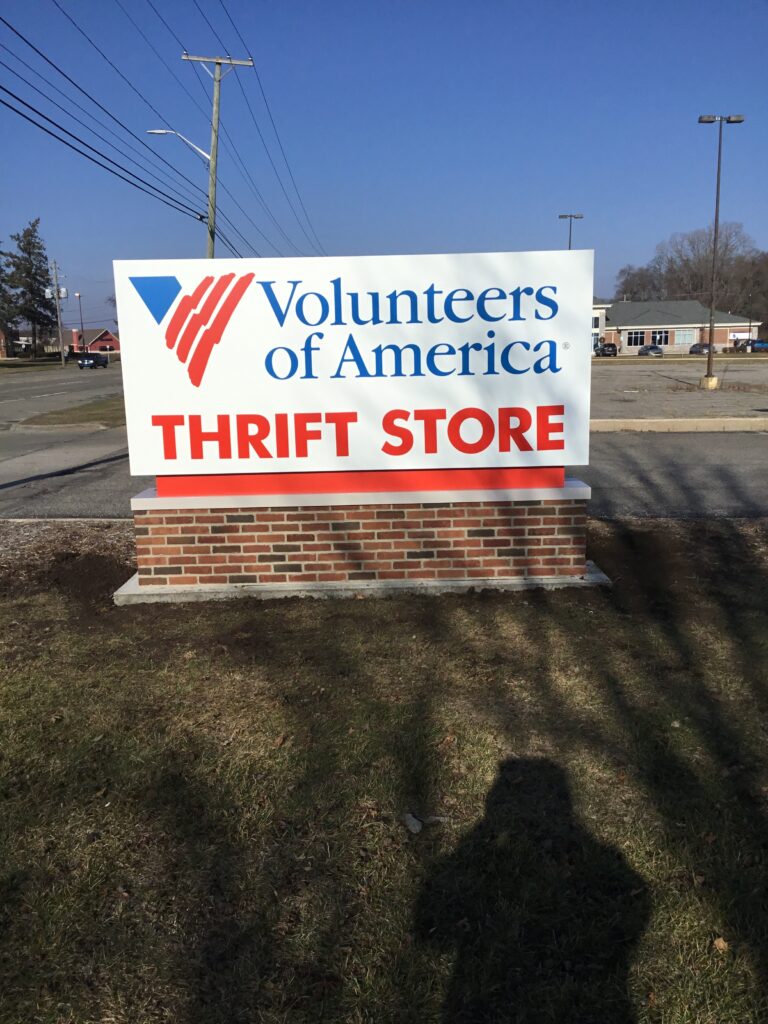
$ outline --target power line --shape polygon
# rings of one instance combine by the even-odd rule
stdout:
[[[255,61],[254,62],[254,69],[262,97],[277,141],[292,183],[308,225],[317,244],[323,254],[326,254],[310,219],[289,162],[268,101]],[[218,0],[246,53],[251,52],[223,0]]]
[[[250,115],[281,189],[298,225],[311,247],[320,253],[322,252],[322,247],[312,240],[303,224],[289,195],[267,145],[266,141],[257,120],[253,109],[241,81],[237,78],[238,85]],[[227,50],[226,45],[214,27],[197,0],[193,0],[194,5],[205,22],[223,49]],[[247,46],[245,52],[249,52]]]
[[[158,51],[150,40],[125,7],[121,0],[113,0],[133,26],[136,31],[155,55],[166,70],[173,78],[195,106],[203,115],[206,120],[208,120],[208,113],[196,99]]]
[[[61,5],[58,0],[50,0],[54,5],[79,33],[125,83],[149,108],[162,122],[168,128],[172,127],[159,111],[107,55],[88,35],[75,20]]]
[[[129,150],[124,149],[112,142],[82,119],[78,117],[36,85],[19,72],[15,70],[4,61],[0,60],[0,65],[8,70],[15,78],[19,79],[76,123],[126,158],[135,162],[140,166],[139,159]],[[142,170],[183,200],[188,200],[189,196],[179,190],[172,181],[169,183],[156,175],[152,169],[147,169],[145,160]],[[121,139],[115,133],[92,115],[83,107],[68,96],[68,100],[116,138]],[[57,91],[59,95],[63,95],[50,80],[36,71],[39,78]],[[0,42],[0,47],[7,52],[16,60],[21,61],[15,54]]]
[[[17,95],[4,87],[0,85],[0,89],[10,95],[17,101],[31,110],[50,124],[52,124],[60,130],[87,148],[94,153],[99,153],[100,151],[91,146],[84,140],[70,132],[57,122],[47,116]],[[82,125],[85,129],[93,134],[109,145],[111,145],[125,156],[126,155],[125,151],[121,150],[112,143],[110,143],[102,136],[92,128],[88,126],[85,122],[78,118],[55,101],[49,98],[50,102],[59,109],[63,111],[66,115],[78,123]],[[135,172],[112,160],[106,154],[102,154],[103,159],[108,161],[118,168],[149,187],[157,192],[161,192],[157,187],[139,176],[135,174]],[[4,67],[23,81],[39,94],[45,96],[45,93],[23,76],[16,72],[6,63],[0,59],[0,65]],[[256,255],[260,255],[256,249],[251,244],[238,230],[231,220],[223,212],[221,215],[222,219],[229,223],[232,229],[237,232],[245,243]],[[166,197],[178,204],[179,207],[187,205],[182,203],[173,196],[168,196]],[[166,187],[173,189],[173,191],[182,196],[182,199],[186,197],[171,185]],[[83,156],[87,156],[87,154],[82,153],[74,147],[70,147]],[[203,219],[201,214],[195,212],[196,219]],[[186,210],[179,210],[179,212],[186,212],[192,208],[186,206]],[[48,132],[53,137],[59,139],[59,141],[64,141],[52,133]],[[3,49],[7,50],[8,48],[3,46],[4,45],[0,43]],[[11,107],[9,108],[19,113],[15,108]],[[42,128],[42,126],[33,121],[33,123]],[[105,170],[109,170],[109,168],[104,167]],[[163,195],[168,195],[165,193],[160,193]],[[157,178],[155,179],[159,181],[161,179]],[[44,77],[43,81],[47,81]],[[142,191],[146,191],[145,189],[141,189]],[[145,172],[150,174],[152,172]],[[118,177],[122,177],[120,174]],[[231,243],[228,243],[231,247]],[[7,52],[12,53],[12,51]]]
[[[147,187],[166,199],[174,202],[183,210],[196,217],[201,217],[200,213],[193,208],[181,203],[173,197],[161,191],[155,186],[129,169],[118,163],[95,148],[54,120],[50,118],[35,107],[4,86],[0,85],[0,90],[56,128],[92,152],[96,154]]]
[[[67,11],[61,5],[58,0],[50,0],[54,5],[67,19],[79,33],[115,72],[160,120],[166,127],[172,130],[170,123],[146,97],[123,73],[120,69],[98,45],[90,37]],[[256,252],[256,248],[239,231],[229,218],[225,218],[230,224],[232,228],[250,249]],[[193,186],[205,194],[198,185]],[[142,37],[146,39],[141,32]]]
[[[204,191],[164,158],[158,154],[147,144],[143,138],[135,133],[107,108],[92,96],[54,62],[49,58],[0,14],[0,21],[52,68],[119,126],[152,155],[154,159],[161,162],[195,189],[205,195]]]
[[[153,192],[145,188],[119,173],[106,166],[100,161],[79,149],[71,143],[57,135],[52,131],[6,101],[0,97],[0,104],[9,109],[33,125],[107,172],[124,181],[133,187],[149,195],[173,209],[197,220],[203,220],[202,215],[189,213],[187,209],[183,208]]]
[[[249,171],[237,147],[226,128],[223,119],[220,123],[220,130],[225,141],[227,150],[234,159],[239,173],[250,187],[264,212],[285,241],[296,253],[302,254],[287,234],[272,212]],[[187,48],[174,30],[155,5],[152,0],[146,0],[148,5],[183,52],[187,52]],[[208,101],[208,92],[202,80],[201,73],[196,64],[192,61],[192,68],[199,86]],[[284,255],[275,243],[249,218],[248,218],[259,233],[279,255]]]

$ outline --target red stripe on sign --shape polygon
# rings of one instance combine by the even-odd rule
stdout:
[[[202,334],[188,365],[188,373],[190,380],[194,386],[199,386],[214,346],[219,343],[224,332],[234,311],[254,277],[254,273],[248,273],[237,281],[217,312],[212,324]]]
[[[200,308],[191,316],[177,345],[177,355],[180,361],[185,361],[196,338],[199,330],[207,326],[220,300],[235,276],[233,273],[223,276],[217,280]]]
[[[168,348],[173,348],[188,316],[195,309],[214,280],[213,276],[207,276],[201,281],[192,294],[181,299],[169,322],[166,332],[166,343]]]
[[[200,497],[234,495],[338,494],[344,497],[367,493],[535,489],[564,487],[565,471],[563,467],[535,467],[529,468],[360,471],[210,475],[160,476],[156,478],[157,497]]]

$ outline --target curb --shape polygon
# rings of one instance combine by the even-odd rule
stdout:
[[[74,433],[78,433],[97,432],[101,430],[111,429],[104,424],[99,422],[89,423],[55,424],[30,424],[23,421],[19,421],[11,424],[10,429],[11,432],[27,433],[65,433],[69,432]]]
[[[619,432],[653,432],[676,433],[701,432],[768,432],[768,415],[759,417],[730,417],[708,418],[668,419],[594,419],[590,421],[590,433]]]

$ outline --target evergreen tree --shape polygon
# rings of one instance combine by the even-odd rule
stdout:
[[[8,279],[7,254],[0,250],[0,333],[8,340],[14,326],[14,308],[13,297],[9,286]]]
[[[19,233],[11,235],[11,239],[16,245],[16,250],[7,254],[8,285],[12,291],[12,312],[14,322],[29,324],[32,334],[32,357],[36,358],[38,338],[51,331],[56,324],[56,308],[53,299],[46,298],[46,289],[53,289],[46,248],[39,232],[40,219],[36,218]]]

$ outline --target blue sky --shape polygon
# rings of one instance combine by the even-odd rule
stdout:
[[[699,113],[744,113],[746,123],[726,129],[721,217],[742,222],[759,246],[768,248],[765,40],[768,35],[768,4],[761,0],[622,3],[478,0],[299,0],[278,4],[255,0],[225,0],[255,59],[308,213],[328,254],[521,250],[559,248],[567,244],[567,226],[558,212],[584,212],[574,227],[574,244],[596,250],[596,292],[610,296],[619,266],[648,261],[658,241],[712,221],[717,127],[697,125]],[[35,216],[72,292],[82,291],[85,320],[95,326],[113,315],[103,300],[110,292],[113,258],[196,257],[205,253],[205,228],[119,182],[0,107],[4,154],[0,200],[0,245]],[[177,44],[144,0],[121,0],[167,63],[160,63],[114,0],[59,0],[172,127],[208,150],[210,124],[167,71],[169,66],[207,110],[208,102]],[[4,0],[3,16],[137,134],[162,125],[48,0]],[[252,70],[241,70],[222,83],[222,119],[278,223],[299,248],[308,246],[264,152],[234,75],[240,78],[279,168],[284,171]],[[191,53],[213,54],[221,48],[190,0],[155,0],[155,5]],[[266,235],[289,251],[226,150],[220,153],[220,178]],[[177,139],[145,137],[150,146],[205,190],[208,171]],[[58,77],[1,24],[0,41],[24,60],[26,70],[2,49],[0,59],[27,76]],[[101,147],[2,66],[0,83]],[[245,56],[218,0],[200,2],[233,56]],[[260,253],[275,254],[224,194],[220,205]],[[64,310],[68,324],[77,319],[73,300]],[[45,92],[69,108],[69,102],[44,85]],[[79,95],[61,82],[66,96]]]

